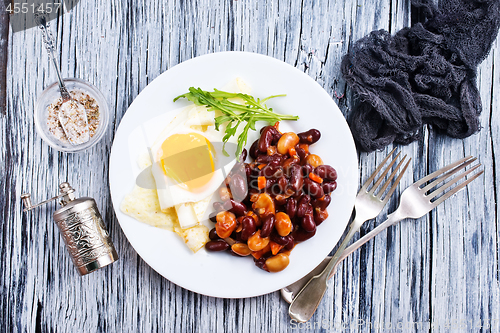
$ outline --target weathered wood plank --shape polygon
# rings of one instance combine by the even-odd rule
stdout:
[[[59,154],[44,144],[35,132],[32,115],[36,98],[55,78],[36,28],[9,36],[7,104],[9,113],[1,118],[0,181],[0,212],[4,218],[1,230],[0,293],[0,317],[3,325],[19,332],[100,332],[141,331],[293,332],[287,313],[287,306],[276,293],[248,299],[228,300],[207,297],[184,290],[158,275],[139,258],[124,236],[115,218],[106,186],[109,151],[115,131],[128,106],[145,86],[164,71],[185,60],[207,53],[229,50],[240,50],[267,54],[301,69],[321,84],[347,115],[356,102],[340,74],[340,61],[352,42],[375,29],[387,29],[393,33],[410,23],[409,0],[328,0],[207,1],[158,0],[117,1],[90,0],[80,2],[74,10],[52,23],[62,54],[63,76],[76,76],[94,83],[104,94],[114,113],[114,120],[102,143],[83,154]],[[492,53],[481,66],[478,81],[483,100],[482,132],[465,140],[452,140],[427,131],[422,141],[399,149],[414,160],[402,181],[401,188],[452,161],[468,154],[477,155],[486,168],[484,177],[427,216],[416,221],[405,221],[383,233],[343,263],[312,321],[334,326],[343,324],[354,332],[391,331],[377,328],[377,324],[391,324],[396,332],[398,324],[432,321],[439,325],[431,331],[449,332],[444,323],[456,320],[489,323],[500,317],[498,207],[497,203],[500,124],[498,119],[500,76],[498,40]],[[75,271],[50,216],[54,206],[25,215],[21,213],[19,193],[31,190],[35,201],[56,193],[58,183],[63,180],[71,182],[81,194],[94,197],[107,222],[121,259],[106,269],[80,279]],[[360,182],[364,181],[386,154],[387,151],[360,155]],[[363,228],[362,234],[382,221],[385,215],[396,208],[397,194],[380,218]]]

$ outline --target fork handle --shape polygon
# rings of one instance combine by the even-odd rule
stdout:
[[[305,322],[311,318],[319,305],[327,288],[327,283],[330,275],[340,260],[341,256],[347,245],[357,231],[358,232],[361,224],[355,218],[350,228],[348,233],[334,255],[321,273],[313,277],[309,281],[300,291],[293,300],[289,307],[289,314],[291,318],[296,320],[299,322]]]

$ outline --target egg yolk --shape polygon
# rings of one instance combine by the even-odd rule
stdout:
[[[213,145],[203,135],[196,133],[188,133],[186,134],[175,134],[169,137],[162,143],[161,150],[161,162],[165,175],[178,184],[193,192],[201,191],[206,184],[210,181],[213,176],[215,170],[214,163],[215,153]]]

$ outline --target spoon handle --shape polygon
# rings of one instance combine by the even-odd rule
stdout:
[[[60,69],[55,53],[56,48],[55,45],[55,40],[53,35],[49,28],[48,30],[49,24],[44,15],[36,15],[35,19],[39,27],[42,32],[43,41],[46,49],[53,64],[56,71],[59,86],[61,95],[64,101],[72,99],[65,85],[61,74]]]

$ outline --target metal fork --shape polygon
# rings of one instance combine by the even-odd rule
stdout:
[[[349,242],[365,221],[372,219],[379,215],[382,210],[395,190],[410,162],[411,158],[407,161],[402,170],[385,196],[384,193],[389,186],[406,159],[406,154],[401,160],[390,175],[386,182],[382,185],[379,191],[375,195],[375,192],[398,159],[400,151],[396,156],[389,164],[372,186],[369,191],[368,188],[382,169],[395,150],[394,148],[385,159],[380,164],[359,191],[355,201],[355,217],[346,236],[325,269],[320,274],[313,277],[309,281],[293,300],[290,305],[289,312],[290,316],[300,322],[307,321],[313,314],[320,302],[327,288],[328,278],[339,260],[344,250]],[[304,321],[304,316],[308,316]]]
[[[388,215],[387,220],[381,224],[343,251],[333,269],[344,259],[349,255],[388,227],[396,224],[400,221],[406,218],[420,218],[429,212],[434,208],[466,186],[481,175],[485,171],[481,170],[438,198],[436,197],[452,186],[457,183],[479,167],[480,163],[457,175],[444,184],[438,187],[438,185],[461,170],[462,170],[478,159],[468,156],[458,161],[446,166],[414,183],[402,193],[399,206],[392,214]],[[311,318],[319,304],[320,298],[319,301],[315,298],[311,299],[309,295],[315,296],[317,293],[308,282],[297,295],[290,306],[289,313],[292,318],[300,322],[305,322]],[[300,294],[305,292],[304,297],[299,298]],[[331,270],[328,276],[334,275]]]

